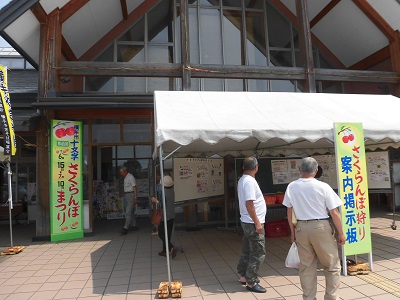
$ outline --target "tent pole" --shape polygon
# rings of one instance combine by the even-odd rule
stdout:
[[[8,189],[9,195],[8,199],[9,205],[9,213],[10,231],[10,239],[11,247],[13,247],[13,243],[12,224],[12,213],[11,211],[13,207],[12,198],[12,174],[9,160],[7,163],[8,177]]]
[[[180,146],[177,148],[165,157],[164,160],[168,159],[168,158],[181,148],[183,146]]]
[[[164,180],[163,159],[163,155],[162,146],[160,146],[159,151],[160,166],[160,170],[162,189],[162,195],[163,211],[163,215],[164,229],[165,237],[166,253],[167,263],[168,275],[169,287],[171,287],[171,270],[170,266],[169,249],[169,243],[167,225],[166,214],[165,195],[164,188],[165,188],[164,184]]]

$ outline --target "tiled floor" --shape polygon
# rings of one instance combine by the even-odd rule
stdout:
[[[150,234],[151,228],[147,219],[141,219],[140,231],[130,233],[126,236],[119,236],[118,231],[123,222],[118,221],[109,221],[105,224],[95,224],[95,235],[79,240],[56,243],[30,241],[33,234],[31,225],[17,225],[13,227],[14,245],[26,245],[20,254],[0,257],[0,299],[114,299],[127,299],[142,300],[157,299],[156,290],[161,281],[168,281],[166,258],[158,256],[161,246],[159,238]],[[235,270],[241,245],[241,236],[236,232],[228,230],[204,229],[197,231],[177,230],[173,239],[181,251],[171,262],[172,279],[183,282],[183,299],[197,299],[214,300],[229,299],[233,300],[264,299],[301,299],[301,291],[297,270],[285,268],[284,261],[291,242],[288,237],[266,239],[267,254],[266,259],[260,270],[261,284],[269,289],[266,294],[253,294],[238,283],[238,277]],[[391,230],[392,215],[384,211],[371,219],[374,266],[374,272],[369,275],[342,277],[340,295],[342,299],[400,299],[400,229]],[[9,226],[0,225],[0,251],[9,246]],[[324,289],[324,276],[319,272],[318,281],[319,285],[317,299],[323,299]],[[400,218],[397,213],[396,221],[399,226]]]

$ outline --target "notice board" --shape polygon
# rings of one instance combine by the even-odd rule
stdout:
[[[264,157],[262,158],[257,158],[259,166],[258,171],[255,176],[258,183],[263,194],[267,194],[284,193],[288,184],[292,181],[298,179],[299,175],[298,166],[302,159],[298,157],[294,158],[278,158]],[[243,158],[238,158],[235,162],[236,168],[237,178],[240,178],[242,171]]]
[[[176,202],[194,199],[205,198],[224,194],[224,162],[222,158],[174,158],[173,161],[175,200]]]
[[[390,169],[389,156],[388,151],[381,151],[379,152],[366,152],[366,162],[368,178],[368,189],[391,189]],[[337,175],[336,164],[334,155],[323,155],[319,156],[312,156],[317,160],[318,164],[322,167],[323,173],[319,180],[326,182],[334,189],[338,189],[337,179]]]
[[[301,162],[301,158],[296,157],[292,158],[268,158],[257,158],[259,163],[259,169],[256,175],[256,179],[264,195],[281,192],[284,193],[288,184],[293,181],[299,178],[300,174],[298,168]],[[387,151],[379,152],[366,152],[368,179],[368,188],[372,190],[381,189],[391,189],[389,155]],[[338,186],[337,181],[337,172],[336,168],[335,155],[316,155],[311,157],[316,159],[319,165],[323,170],[320,180],[330,185],[333,189],[337,190]],[[242,171],[242,163],[244,158],[236,159],[236,168],[237,178],[240,178]]]

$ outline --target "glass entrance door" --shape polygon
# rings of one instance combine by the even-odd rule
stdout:
[[[136,216],[149,216],[149,199],[152,174],[151,145],[122,145],[120,146],[94,146],[92,150],[93,180],[93,215],[94,219],[117,219],[124,218],[126,204],[123,191],[123,178],[119,173],[119,168],[123,166],[127,167],[129,172],[135,177],[137,185],[139,203],[136,208]]]

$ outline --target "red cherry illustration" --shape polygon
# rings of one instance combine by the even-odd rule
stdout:
[[[66,130],[66,135],[71,136],[73,136],[75,132],[75,129],[72,125],[70,128],[69,126]]]
[[[343,135],[342,140],[344,143],[348,143],[349,141],[349,137],[348,136],[344,136]]]
[[[351,133],[348,137],[349,142],[350,141],[353,141],[354,139],[354,135],[352,134]]]
[[[55,133],[58,138],[61,138],[65,136],[66,134],[66,132],[64,128],[60,128],[56,130]]]

